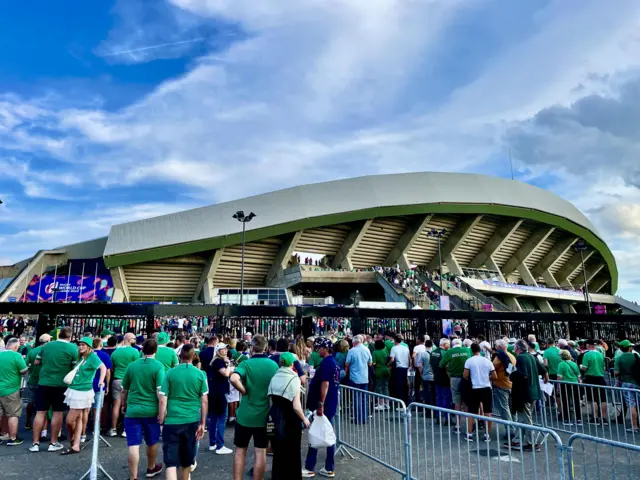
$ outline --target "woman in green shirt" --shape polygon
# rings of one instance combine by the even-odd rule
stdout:
[[[79,355],[78,362],[75,368],[76,373],[65,393],[65,403],[69,406],[70,410],[67,416],[67,426],[69,433],[70,447],[62,452],[62,455],[76,454],[80,452],[80,443],[83,427],[88,420],[89,411],[94,402],[93,382],[96,370],[100,369],[100,376],[98,384],[99,391],[102,390],[107,369],[98,356],[93,351],[91,337],[83,337],[79,342],[78,347]]]
[[[564,426],[573,426],[575,421],[575,425],[582,425],[581,398],[579,383],[581,383],[579,367],[572,360],[571,353],[567,350],[560,350],[561,361],[557,367],[557,380],[564,383],[556,383],[556,387],[560,389],[560,394],[562,406],[562,412],[559,421],[562,421]],[[572,406],[574,411],[574,417],[571,416],[571,412]]]
[[[385,343],[381,340],[376,340],[375,345],[375,349],[372,358],[372,364],[374,368],[375,377],[374,392],[381,395],[389,396],[389,392],[388,383],[389,385],[390,372],[388,364],[389,355],[386,348]],[[385,410],[390,409],[388,401],[380,398],[377,405],[373,410]]]

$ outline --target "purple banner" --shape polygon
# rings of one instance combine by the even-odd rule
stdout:
[[[62,302],[66,301],[73,302],[111,301],[113,294],[113,282],[111,276],[102,274],[97,276],[91,275],[79,276],[81,275],[71,275],[70,278],[66,275],[60,275],[46,274],[42,276],[34,276],[29,285],[25,294],[18,301],[31,302],[50,302],[54,301],[54,294],[56,302]]]

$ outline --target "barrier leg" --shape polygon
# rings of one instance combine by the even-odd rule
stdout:
[[[341,442],[341,417],[342,405],[341,401],[342,399],[342,393],[339,388],[338,395],[338,406],[335,418],[336,418],[335,426],[336,432],[336,440],[337,448],[335,454],[350,457],[353,461],[355,458],[347,448]]]
[[[405,450],[406,479],[407,480],[412,480],[412,466],[411,425],[411,419],[412,417],[409,409],[406,409],[402,416],[404,422]]]
[[[98,400],[94,422],[92,453],[91,465],[89,469],[79,480],[83,480],[88,477],[91,480],[97,480],[97,475],[99,471],[110,480],[114,480],[106,471],[99,462],[98,457],[99,444],[102,437],[100,435],[100,416],[103,404],[104,396],[104,392],[98,392]],[[106,443],[110,446],[106,440],[102,439]]]

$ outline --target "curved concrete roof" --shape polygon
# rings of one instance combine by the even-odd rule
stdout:
[[[298,230],[380,216],[425,213],[487,213],[533,219],[557,226],[582,237],[603,255],[617,284],[617,272],[613,256],[590,221],[571,203],[548,191],[517,181],[474,174],[421,172],[413,173],[368,176],[300,186],[205,207],[119,225],[112,227],[104,253],[107,266],[121,265],[192,253],[239,243],[240,224],[231,216],[238,210],[253,211],[258,215],[248,226],[247,241],[255,240]]]

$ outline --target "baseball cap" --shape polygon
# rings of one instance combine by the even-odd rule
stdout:
[[[331,340],[325,337],[320,337],[315,339],[314,343],[314,347],[315,349],[324,348],[329,349],[331,348],[333,344],[332,344]]]
[[[168,342],[169,344],[169,335],[165,332],[160,332],[157,337],[156,340],[159,346],[160,345],[166,345]]]
[[[626,348],[634,346],[636,346],[627,339],[624,340],[618,343],[618,347],[619,346],[623,348]]]
[[[280,366],[289,367],[293,365],[295,361],[295,357],[292,353],[288,352],[287,352],[280,354],[280,358],[279,362]]]
[[[215,351],[216,353],[222,349],[224,349],[228,347],[226,344],[222,343],[218,343],[215,348]]]

